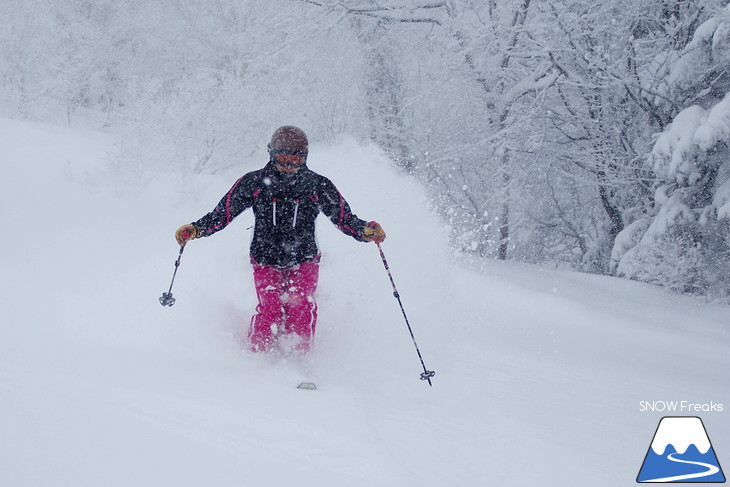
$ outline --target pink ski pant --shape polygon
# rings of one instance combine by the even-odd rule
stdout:
[[[317,317],[317,307],[314,296],[318,281],[319,263],[305,262],[290,268],[283,269],[270,266],[254,265],[253,273],[258,302],[256,314],[252,317],[248,335],[251,350],[257,352],[270,350],[273,342],[283,334],[293,334],[299,338],[296,349],[303,352],[309,351],[314,335]]]

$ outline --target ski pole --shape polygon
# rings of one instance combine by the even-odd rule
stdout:
[[[175,263],[175,267],[170,286],[168,292],[162,294],[162,296],[158,299],[161,305],[170,307],[175,304],[175,299],[172,295],[171,291],[174,283],[175,278],[181,259],[184,249],[184,245],[181,245],[178,257]]]
[[[417,344],[411,327],[397,289],[391,272],[384,253],[380,244],[376,242],[384,266],[387,273],[393,289],[393,294],[398,302],[414,345],[424,372],[420,374],[420,379],[428,381],[429,386],[432,386],[431,379],[435,375],[435,371],[428,370],[426,367],[419,348]]]

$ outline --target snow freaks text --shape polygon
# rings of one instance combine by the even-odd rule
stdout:
[[[705,412],[723,412],[724,408],[723,404],[711,401],[708,403],[698,403],[684,400],[678,401],[666,401],[662,400],[656,401],[645,401],[643,400],[639,402],[639,408],[640,412],[663,412],[687,414]]]

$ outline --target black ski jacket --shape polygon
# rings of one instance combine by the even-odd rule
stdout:
[[[292,174],[281,174],[270,161],[264,168],[247,173],[238,180],[212,211],[193,223],[201,236],[209,236],[226,227],[235,217],[248,208],[253,208],[255,219],[254,234],[250,249],[251,263],[287,268],[303,262],[318,262],[319,254],[315,238],[315,220],[321,210],[341,231],[359,241],[363,241],[363,231],[367,223],[352,213],[348,204],[331,181],[304,166]]]

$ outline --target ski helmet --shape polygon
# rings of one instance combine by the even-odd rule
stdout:
[[[308,154],[308,140],[306,135],[300,128],[293,126],[282,126],[275,130],[272,136],[268,147],[269,151],[272,156],[277,153],[287,153],[305,156]]]

